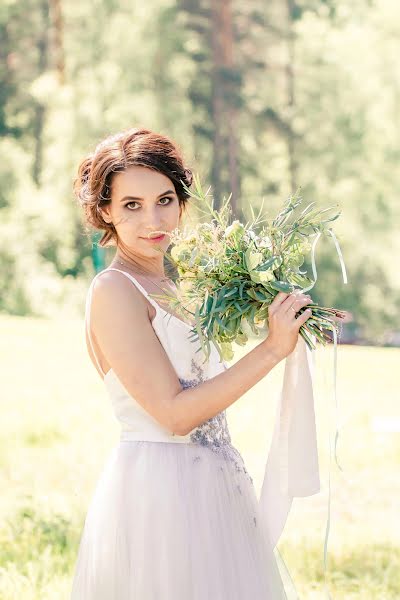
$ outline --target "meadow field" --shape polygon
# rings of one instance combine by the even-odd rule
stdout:
[[[47,320],[1,315],[0,319],[1,401],[0,446],[0,600],[67,600],[80,536],[87,507],[106,458],[118,442],[119,426],[112,412],[106,391],[86,352],[82,320]],[[400,596],[400,521],[398,516],[400,492],[400,432],[399,421],[400,349],[346,346],[339,346],[337,388],[339,407],[338,459],[344,471],[340,472],[333,461],[331,467],[332,504],[328,556],[328,582],[332,600],[398,600]],[[318,349],[316,357],[315,395],[322,492],[308,498],[296,499],[278,547],[302,600],[319,600],[326,597],[323,582],[323,551],[328,499],[329,433],[333,444],[335,417],[333,389],[333,347]],[[241,452],[259,494],[272,432],[275,407],[283,370],[283,362],[227,411],[232,440]]]

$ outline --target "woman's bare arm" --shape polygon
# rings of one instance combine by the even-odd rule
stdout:
[[[311,316],[311,311],[307,310],[297,316],[298,311],[303,307],[312,302],[311,297],[297,291],[291,294],[280,292],[276,296],[268,308],[269,320],[269,333],[267,338],[233,365],[223,372],[193,388],[185,390],[177,395],[174,400],[174,410],[175,426],[181,434],[186,434],[199,424],[231,405],[263,378],[273,367],[294,350],[298,338],[300,326]]]
[[[173,408],[175,427],[174,432],[180,435],[185,435],[198,425],[212,417],[228,407],[240,398],[270,372],[273,367],[280,362],[281,358],[276,355],[267,343],[262,342],[226,370],[192,388],[188,388],[177,394],[173,400]]]
[[[179,379],[150,322],[146,300],[140,291],[125,277],[113,272],[103,273],[94,283],[92,299],[92,328],[103,355],[127,390],[143,408],[168,430],[179,435],[184,435],[203,422],[214,416],[232,404],[264,377],[284,357],[268,339],[261,343],[233,365],[221,373],[193,388],[182,389]]]

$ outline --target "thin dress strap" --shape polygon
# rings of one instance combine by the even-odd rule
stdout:
[[[110,268],[105,269],[109,271],[113,270],[122,273],[130,279],[135,285],[145,296],[153,306],[157,312],[160,308],[160,307],[157,302],[153,299],[140,283],[130,274],[122,270],[110,267]]]
[[[113,270],[118,271],[122,273],[130,279],[135,285],[143,294],[156,310],[156,314],[163,314],[164,318],[168,317],[170,319],[174,318],[181,323],[182,323],[187,327],[192,327],[192,325],[185,321],[175,314],[163,308],[158,302],[154,300],[140,283],[130,274],[122,270],[111,267],[105,270]]]

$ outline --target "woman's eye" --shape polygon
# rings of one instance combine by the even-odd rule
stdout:
[[[168,200],[168,202],[164,204],[161,205],[165,206],[169,205],[172,202],[174,198],[170,197],[164,197],[159,200]],[[125,206],[127,207],[133,204],[139,204],[135,201],[134,201],[127,203]]]

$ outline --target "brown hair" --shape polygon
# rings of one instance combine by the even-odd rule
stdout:
[[[192,171],[184,166],[184,161],[179,148],[169,137],[144,128],[130,128],[130,129],[108,136],[97,145],[94,151],[81,161],[78,170],[78,174],[73,183],[74,194],[79,204],[84,210],[86,224],[105,232],[97,244],[101,246],[116,245],[118,238],[116,230],[112,223],[107,223],[102,217],[99,207],[104,206],[111,203],[110,192],[114,173],[126,170],[129,166],[136,165],[144,166],[165,174],[174,184],[180,205],[185,206],[189,194],[185,191],[182,182],[189,188],[193,178]]]

